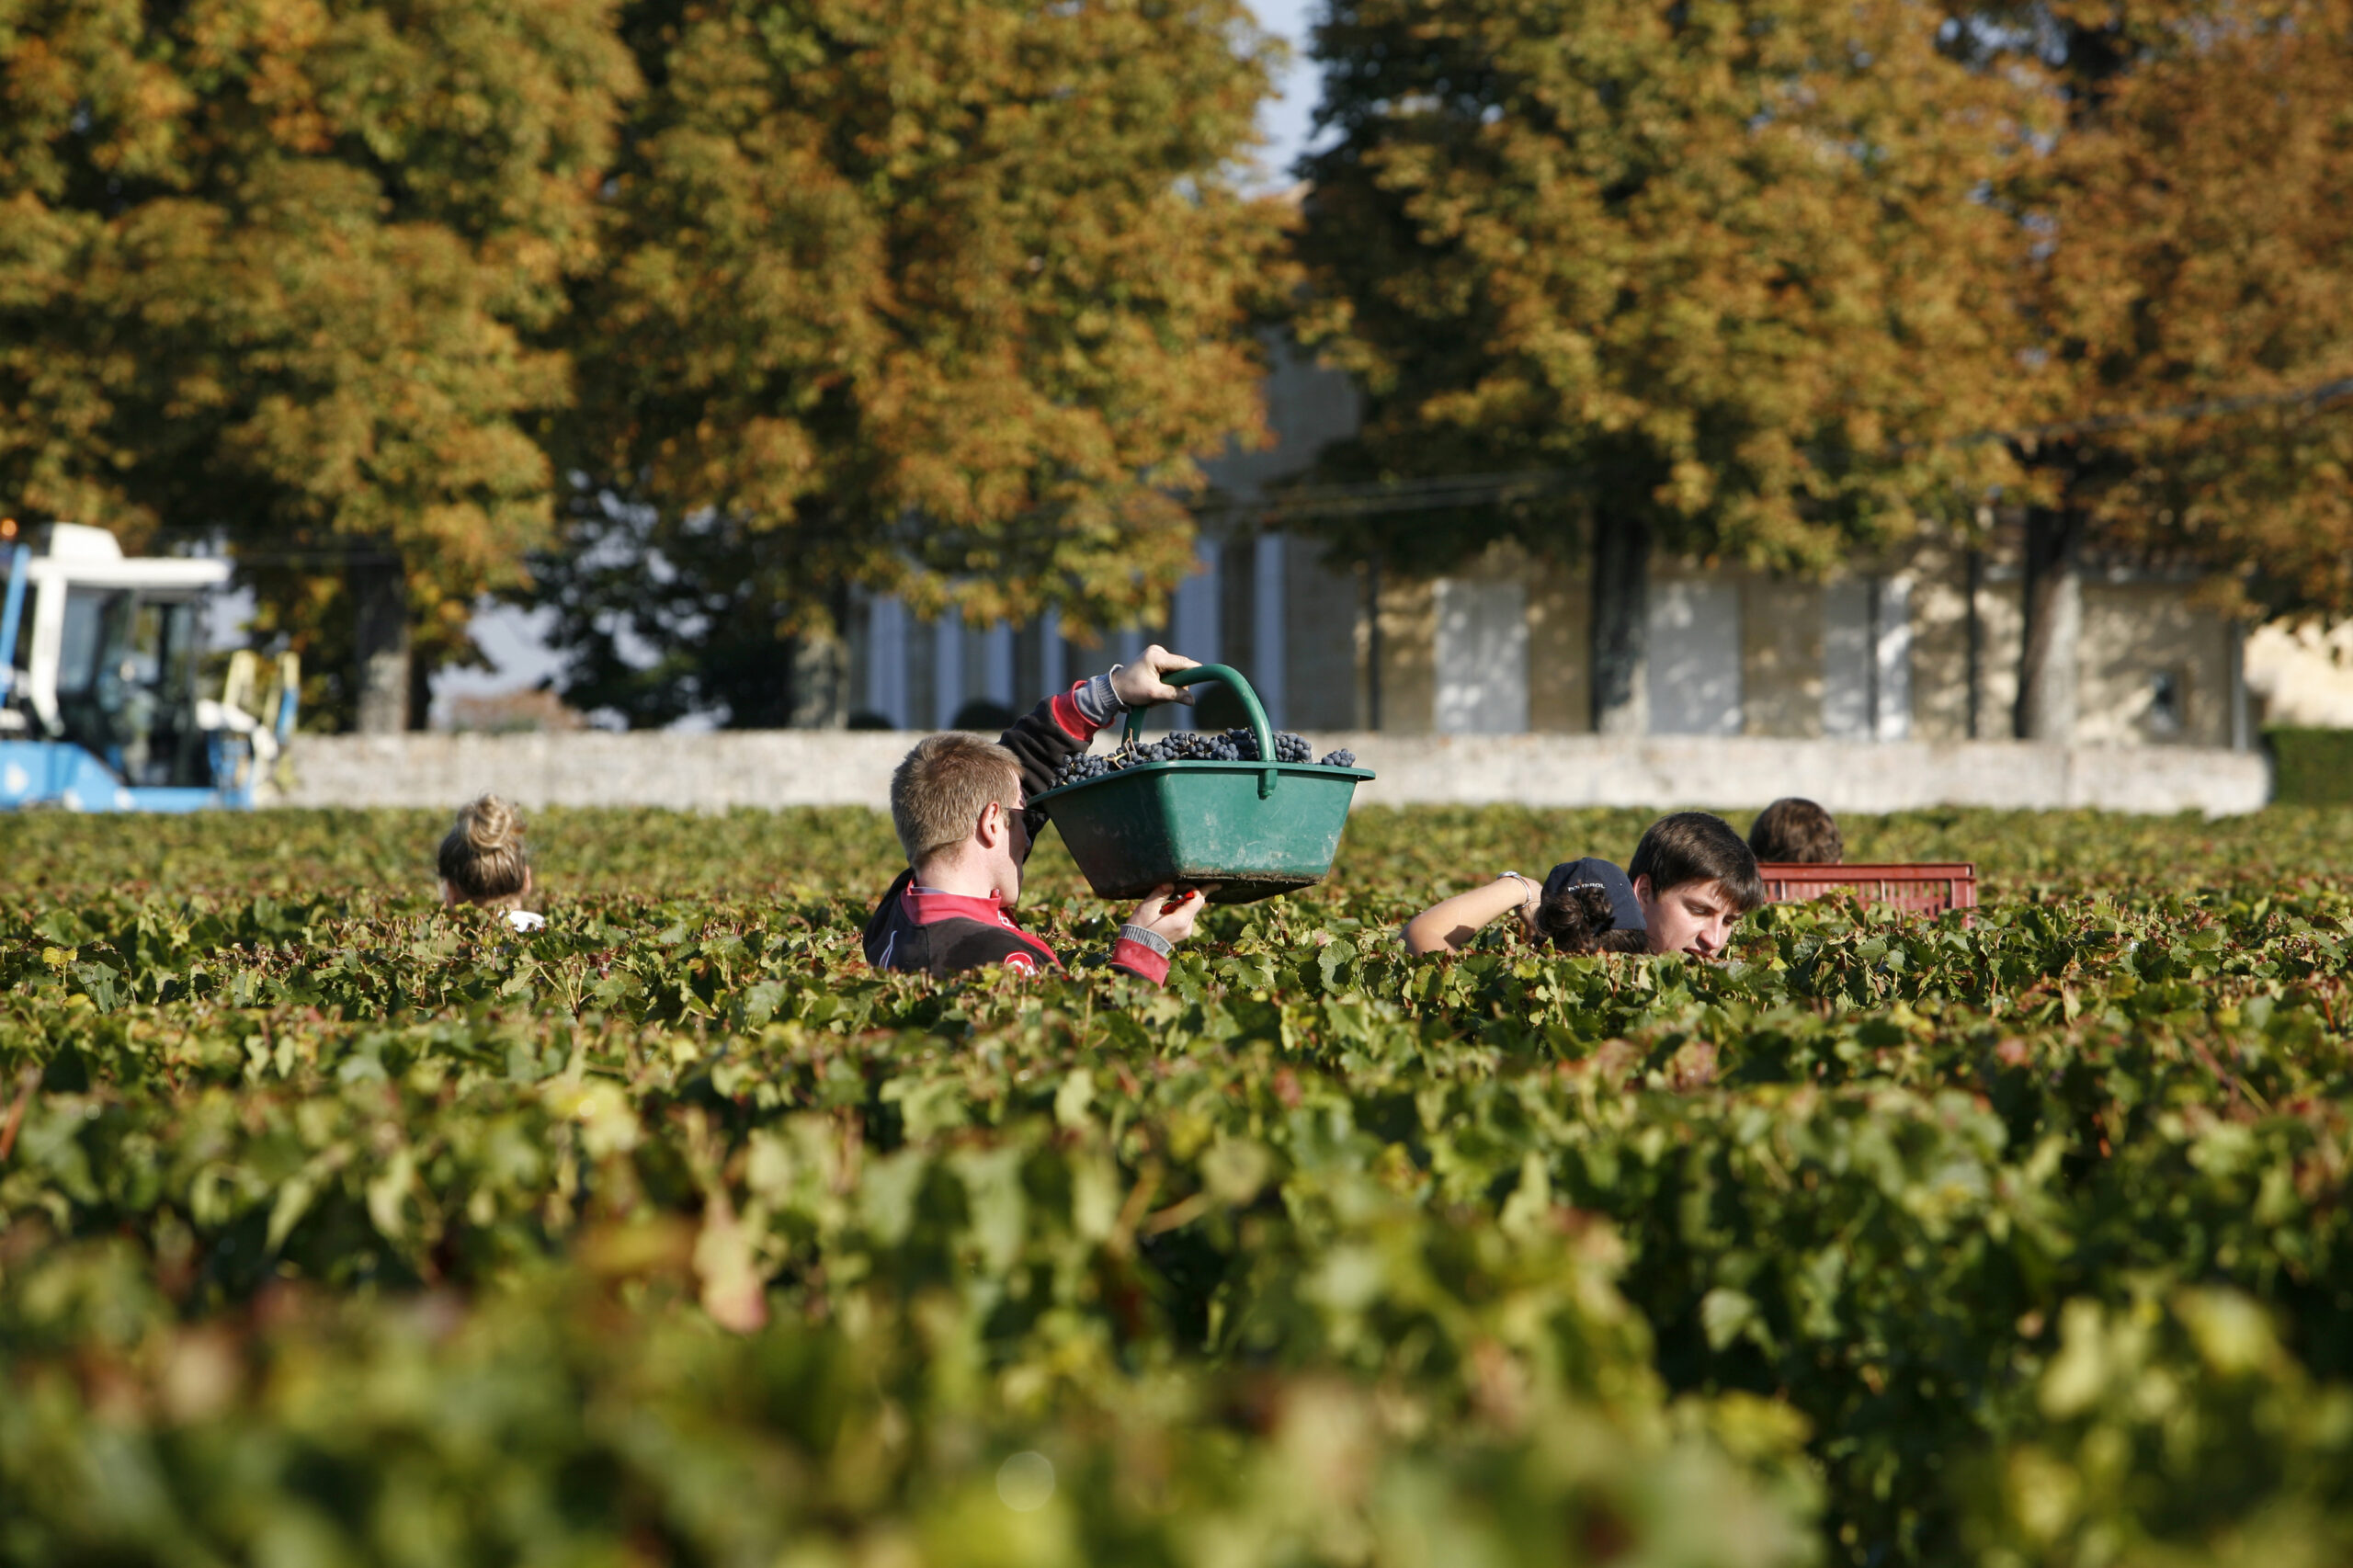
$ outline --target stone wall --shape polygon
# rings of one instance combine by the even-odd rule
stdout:
[[[2013,743],[1854,743],[1744,737],[1456,736],[1327,733],[1311,736],[1318,754],[1346,744],[1381,776],[1358,792],[1361,804],[1429,803],[1755,808],[1783,793],[1809,796],[1836,811],[1881,812],[1947,805],[2228,814],[2257,810],[2269,795],[2268,767],[2258,755],[2191,747],[2031,745]],[[691,809],[885,803],[891,771],[915,738],[907,733],[787,731],[687,735],[662,733],[487,735],[303,736],[293,749],[291,805],[448,807],[487,790],[529,805],[657,805]]]

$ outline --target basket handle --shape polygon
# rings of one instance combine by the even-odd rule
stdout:
[[[1246,679],[1235,668],[1221,664],[1207,664],[1169,673],[1163,677],[1166,684],[1184,687],[1209,679],[1226,683],[1242,700],[1263,765],[1258,791],[1261,800],[1271,797],[1279,775],[1273,733],[1262,703]],[[1131,710],[1127,717],[1123,738],[1131,745],[1141,738],[1142,721],[1142,710]]]

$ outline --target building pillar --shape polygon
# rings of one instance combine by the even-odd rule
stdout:
[[[1199,570],[1178,585],[1171,610],[1169,634],[1171,650],[1204,664],[1219,662],[1220,546],[1216,541],[1204,541]],[[1175,705],[1168,717],[1172,729],[1192,729],[1193,709]]]
[[[935,627],[934,672],[934,712],[930,717],[932,729],[943,730],[952,727],[954,716],[963,702],[964,677],[963,658],[963,622],[961,611],[951,608],[944,611]]]
[[[1058,695],[1065,689],[1071,678],[1065,674],[1064,649],[1061,615],[1058,609],[1049,608],[1039,621],[1040,653],[1040,677],[1042,695],[1049,697]]]
[[[1881,742],[1909,739],[1913,710],[1911,598],[1913,584],[1909,575],[1901,574],[1873,580],[1872,616],[1873,666],[1872,674],[1873,738]]]
[[[888,718],[895,728],[909,728],[906,655],[906,615],[903,601],[892,595],[872,599],[869,607],[865,708]]]
[[[1285,585],[1285,536],[1279,533],[1262,533],[1256,540],[1253,566],[1255,578],[1251,601],[1255,669],[1248,672],[1272,725],[1279,730],[1288,723],[1288,692],[1287,601]]]
[[[1014,706],[1016,695],[1014,631],[1008,621],[998,620],[988,629],[984,638],[984,665],[985,695],[992,700],[1009,708]]]

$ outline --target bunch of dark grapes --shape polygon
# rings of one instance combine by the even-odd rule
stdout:
[[[1237,727],[1216,733],[1194,731],[1175,732],[1156,742],[1109,755],[1079,754],[1064,759],[1057,775],[1056,785],[1092,780],[1133,765],[1156,762],[1258,762],[1259,751],[1255,734],[1248,728]],[[1307,764],[1313,758],[1312,748],[1302,736],[1286,732],[1275,733],[1276,761],[1286,764]],[[1339,750],[1324,756],[1322,766],[1353,767],[1356,760],[1353,752]]]
[[[1115,770],[1118,765],[1113,756],[1082,753],[1066,757],[1060,766],[1055,780],[1057,786],[1101,778]]]

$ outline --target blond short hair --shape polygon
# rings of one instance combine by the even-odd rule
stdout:
[[[1020,790],[1019,762],[1004,746],[970,733],[949,732],[928,736],[910,751],[893,773],[891,798],[893,824],[910,865],[918,865],[932,856],[966,840],[982,812],[993,802],[1012,810]]]
[[[454,825],[440,845],[438,857],[438,874],[461,902],[488,906],[517,907],[528,890],[529,878],[529,856],[522,841],[526,824],[514,806],[494,795],[484,794],[459,810]]]

